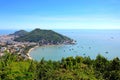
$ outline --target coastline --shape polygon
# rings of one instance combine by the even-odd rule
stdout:
[[[28,59],[32,59],[31,55],[30,57],[30,52],[35,49],[39,47],[46,46],[54,46],[67,45],[71,45],[76,43],[71,43],[73,44],[51,44],[41,45],[39,46],[37,45],[29,49],[27,53],[26,54],[28,58]]]
[[[53,44],[51,45],[44,45],[38,46],[38,45],[33,47],[29,49],[27,55],[29,55],[31,51],[35,49],[36,48],[44,46],[58,46]],[[63,44],[58,44],[61,45],[65,45]]]
[[[29,49],[26,55],[27,55],[27,58],[32,60],[32,57],[30,56],[30,52],[35,49],[39,47],[46,46],[57,46],[55,45],[51,44],[53,45],[46,45],[38,46],[38,45],[33,47]],[[61,45],[65,45],[63,44],[58,44]]]
[[[31,55],[30,57],[30,52],[36,48],[40,46],[35,46],[31,48],[30,48],[26,54],[28,58],[28,59],[32,59]]]

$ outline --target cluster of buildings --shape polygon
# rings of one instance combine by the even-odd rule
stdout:
[[[0,38],[0,56],[4,55],[5,50],[6,51],[10,53],[14,54],[18,53],[16,54],[21,54],[22,56],[27,58],[30,57],[29,54],[25,53],[25,49],[29,47],[30,46],[36,46],[37,44],[38,43],[30,42],[18,42],[14,41],[15,36],[13,35],[1,35]]]

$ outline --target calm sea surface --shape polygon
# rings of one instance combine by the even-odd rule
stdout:
[[[5,35],[13,33],[18,30],[0,30],[0,35]]]
[[[77,44],[75,45],[65,45],[49,46],[42,46],[37,48],[32,51],[31,52],[30,54],[32,58],[36,60],[40,60],[44,57],[45,60],[61,60],[63,56],[64,57],[73,56],[73,57],[78,56],[89,56],[93,59],[95,59],[95,57],[99,54],[103,55],[104,56],[108,59],[112,59],[116,57],[119,57],[120,59],[120,30],[53,30],[59,33],[69,37],[77,41]],[[15,32],[15,30],[0,30],[0,34],[9,34]]]
[[[49,46],[45,46],[39,47],[33,50],[30,54],[32,58],[36,60],[40,60],[44,57],[45,60],[60,60],[63,58],[61,57],[65,57],[74,56],[72,57],[79,56],[89,56],[93,59],[95,59],[98,54],[100,54],[104,56],[108,59],[112,59],[116,57],[119,57],[120,59],[120,30],[53,30],[55,31],[71,38],[77,41],[77,44],[75,45],[65,45]]]

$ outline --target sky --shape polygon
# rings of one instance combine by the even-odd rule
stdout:
[[[32,29],[36,28],[47,29],[120,29],[120,0],[0,0],[0,29]]]

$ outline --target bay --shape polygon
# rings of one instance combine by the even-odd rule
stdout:
[[[89,30],[85,29],[87,30],[53,30],[59,33],[69,37],[77,41],[76,44],[77,45],[57,45],[41,46],[37,48],[36,48],[30,52],[30,56],[35,60],[39,60],[38,61],[42,59],[43,57],[46,60],[53,60],[57,61],[62,59],[63,57],[65,58],[71,56],[75,57],[76,56],[90,56],[90,58],[95,59],[98,54],[100,54],[107,58],[108,59],[112,59],[116,57],[119,57],[120,59],[120,30],[105,30],[87,29]]]

